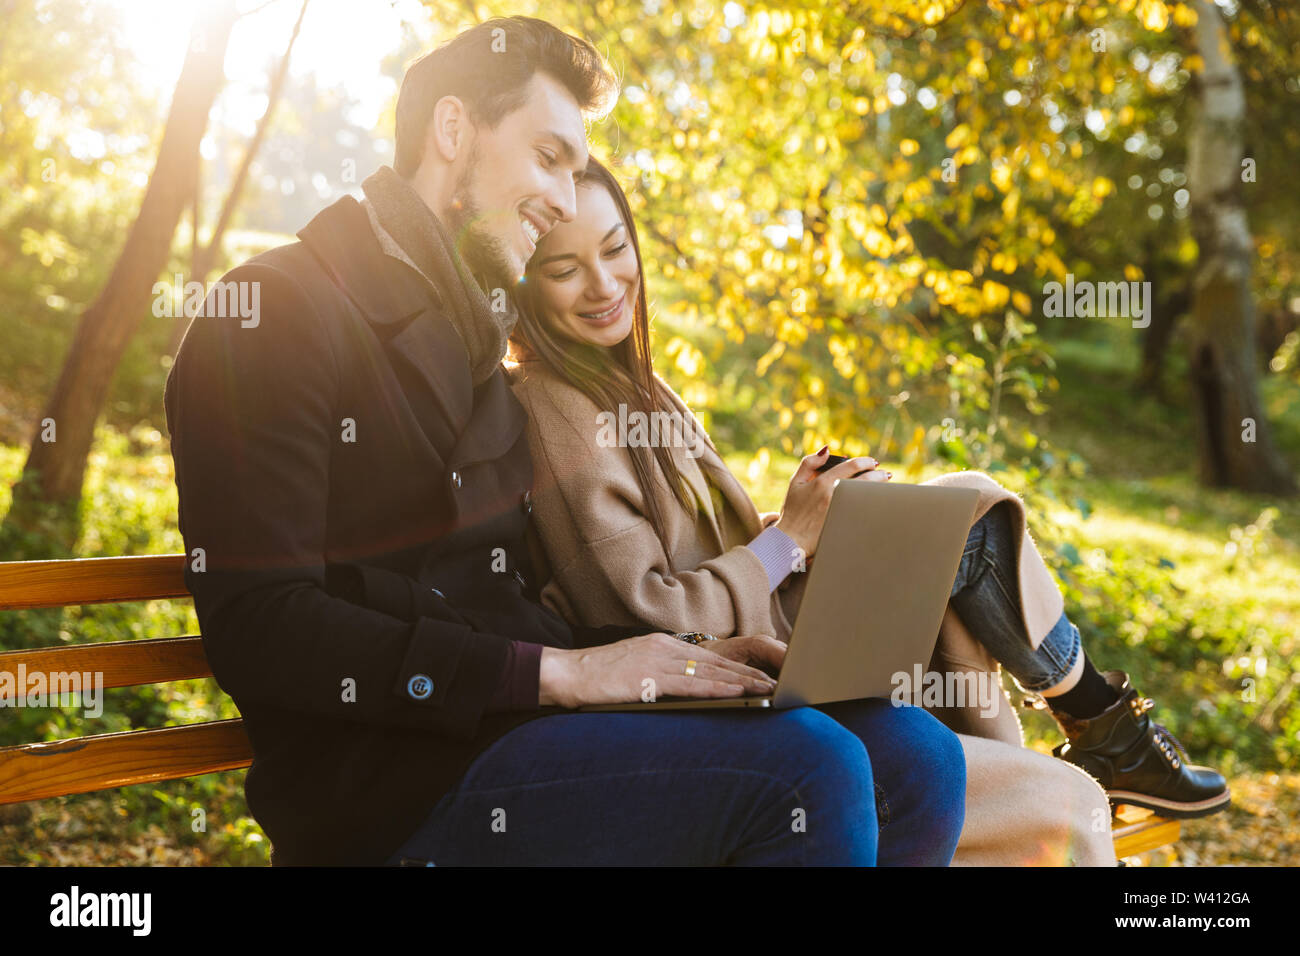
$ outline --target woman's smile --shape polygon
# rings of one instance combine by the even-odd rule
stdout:
[[[587,324],[597,328],[604,328],[619,320],[622,316],[626,304],[627,296],[625,291],[612,305],[599,311],[578,312],[578,317]]]

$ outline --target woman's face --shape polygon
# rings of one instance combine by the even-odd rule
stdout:
[[[570,222],[557,224],[541,239],[530,267],[530,281],[536,283],[535,300],[541,318],[552,330],[572,340],[608,348],[618,344],[631,334],[640,282],[635,252],[618,208],[603,184],[593,184],[576,189],[576,217]]]

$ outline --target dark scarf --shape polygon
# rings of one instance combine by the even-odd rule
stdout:
[[[389,166],[381,167],[362,183],[362,188],[381,224],[424,275],[442,294],[447,318],[457,330],[469,353],[473,383],[477,386],[488,379],[506,354],[507,342],[517,320],[517,313],[510,295],[504,296],[505,311],[492,311],[492,303],[464,261],[444,225],[409,184]]]

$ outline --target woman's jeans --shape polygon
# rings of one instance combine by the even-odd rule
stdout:
[[[1010,504],[1000,503],[989,510],[971,529],[951,593],[951,604],[972,636],[981,642],[1026,691],[1037,692],[1060,683],[1071,671],[1081,651],[1080,633],[1063,613],[1037,649],[1032,648],[1020,608],[1017,563],[1019,548],[1013,533]]]
[[[930,714],[916,707],[896,707],[879,698],[769,712],[741,710],[561,714],[534,719],[502,736],[476,758],[463,778],[388,862],[431,865],[948,865],[963,824],[966,767],[959,739]]]

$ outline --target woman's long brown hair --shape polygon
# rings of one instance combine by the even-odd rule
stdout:
[[[535,298],[536,277],[530,266],[515,295],[520,316],[511,340],[511,357],[517,360],[539,360],[547,369],[585,394],[599,408],[616,414],[620,404],[625,405],[629,413],[675,412],[675,408],[655,379],[649,343],[649,328],[645,276],[636,229],[625,193],[612,172],[592,156],[578,188],[605,188],[619,211],[636,257],[639,280],[632,332],[621,342],[609,349],[575,341],[557,333],[544,316]],[[659,539],[666,540],[665,521],[655,490],[657,461],[661,481],[665,479],[675,498],[688,513],[695,511],[695,503],[684,484],[666,441],[660,441],[652,448],[628,446],[647,515]]]

